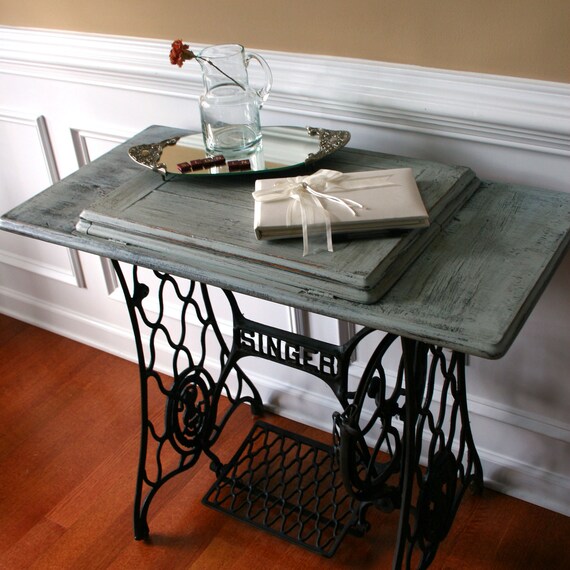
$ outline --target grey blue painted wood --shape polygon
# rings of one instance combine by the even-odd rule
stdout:
[[[370,154],[364,161],[360,153],[346,152],[331,164],[344,172],[380,168],[391,168],[395,165],[412,167],[431,220],[430,228],[362,240],[335,239],[335,252],[324,251],[304,257],[300,240],[258,241],[253,232],[254,203],[252,198],[253,178],[212,178],[180,176],[165,182],[156,173],[145,171],[82,212],[78,229],[90,235],[141,246],[193,267],[231,275],[240,280],[250,281],[252,273],[261,273],[277,287],[282,283],[306,291],[313,290],[344,299],[368,303],[377,301],[402,274],[407,267],[441,231],[442,223],[464,204],[479,184],[473,172],[465,167],[451,167],[437,163]]]
[[[239,242],[239,253],[228,244],[235,211],[226,207],[229,194],[236,205],[251,198],[253,179],[197,180],[194,190],[212,208],[197,214],[217,230],[220,216],[224,219],[222,242],[208,247],[189,242],[152,250],[141,240],[138,245],[126,243],[124,232],[118,241],[82,234],[75,229],[82,212],[105,197],[117,197],[117,189],[125,184],[155,185],[157,174],[144,171],[127,156],[129,146],[161,140],[180,132],[167,127],[152,127],[0,218],[2,229],[189,278],[300,308],[489,358],[501,357],[511,344],[567,248],[570,235],[570,194],[502,184],[482,183],[460,211],[454,211],[462,191],[476,184],[469,169],[440,167],[440,172],[455,173],[457,184],[449,186],[452,199],[441,202],[441,178],[435,175],[437,164],[345,148],[317,166],[346,171],[368,168],[413,166],[431,213],[438,220],[430,243],[396,281],[388,272],[377,281],[392,286],[380,300],[370,304],[336,297],[330,265],[330,253],[306,259],[311,268],[298,280],[300,251],[299,242],[278,245],[255,242],[252,231]],[[348,265],[343,286],[356,284],[364,290],[374,283],[374,263],[366,256],[354,259],[363,250],[387,245],[381,239],[339,245],[333,272],[339,272]],[[175,181],[167,189],[175,204],[188,182]],[[283,256],[274,253],[286,249],[290,266],[284,268]],[[275,277],[287,272],[289,279]],[[152,207],[160,207],[160,201],[154,201]],[[239,255],[239,271],[234,259]],[[365,269],[358,274],[358,263]]]

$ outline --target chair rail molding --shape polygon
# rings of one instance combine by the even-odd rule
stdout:
[[[266,107],[276,112],[372,126],[386,126],[398,130],[439,134],[451,137],[570,156],[570,84],[419,67],[348,58],[266,51],[259,51],[271,66],[275,79],[273,90]],[[186,98],[197,98],[203,89],[199,66],[186,64],[183,71],[168,62],[169,41],[161,40],[0,26],[0,72]],[[203,45],[192,45],[199,50]]]

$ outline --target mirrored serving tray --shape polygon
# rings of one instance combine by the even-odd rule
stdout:
[[[317,161],[344,147],[351,140],[349,131],[323,129],[310,127],[283,127],[262,127],[262,141],[252,149],[224,156],[222,164],[209,165],[199,163],[212,156],[206,153],[201,133],[167,139],[160,142],[135,146],[129,149],[129,155],[134,161],[163,175],[201,176],[246,174],[253,172],[264,172],[294,168]],[[192,161],[198,161],[193,167],[186,171]]]

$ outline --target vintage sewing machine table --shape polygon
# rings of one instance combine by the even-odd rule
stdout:
[[[253,177],[190,177],[163,182],[161,176],[132,162],[126,152],[134,145],[159,141],[179,133],[165,127],[152,127],[3,216],[2,229],[111,258],[126,296],[139,358],[142,405],[141,451],[135,498],[135,537],[143,540],[148,534],[147,518],[152,498],[168,479],[191,468],[203,454],[209,458],[216,476],[203,502],[330,557],[347,532],[367,532],[366,513],[369,506],[401,511],[393,567],[428,567],[450,527],[466,488],[482,489],[483,473],[470,430],[465,389],[465,354],[500,358],[512,343],[566,249],[570,226],[570,194],[493,183],[480,183],[469,170],[344,148],[318,165],[345,172],[411,166],[433,221],[429,229],[397,237],[337,243],[334,252],[302,257],[299,240],[276,243],[256,242],[252,229]],[[256,415],[264,409],[259,393],[239,364],[246,355],[260,357],[305,371],[324,381],[338,397],[330,448],[259,421],[231,460],[223,463],[216,454],[216,442],[238,405],[248,402]],[[338,346],[248,320],[240,311],[234,291],[362,325],[352,338]],[[384,331],[355,390],[348,387],[350,358],[360,342],[373,330]],[[227,344],[216,320],[210,286],[221,287],[233,314],[233,340]],[[172,382],[169,386],[154,366],[159,341],[172,349]],[[148,390],[159,390],[165,402],[164,426],[156,425],[147,415]],[[382,357],[398,341],[402,358],[395,382],[387,381]],[[176,331],[168,331],[164,307],[167,292],[181,307]],[[214,342],[219,363],[217,378],[205,368],[207,350]],[[190,338],[188,321],[203,329],[198,338]],[[231,403],[224,413],[217,413],[222,395]],[[434,400],[436,381],[442,394]]]

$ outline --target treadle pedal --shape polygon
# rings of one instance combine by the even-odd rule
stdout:
[[[347,532],[357,523],[359,502],[349,497],[344,487],[331,447],[259,420],[253,427],[246,439],[202,500],[204,504],[327,557],[334,554]]]

